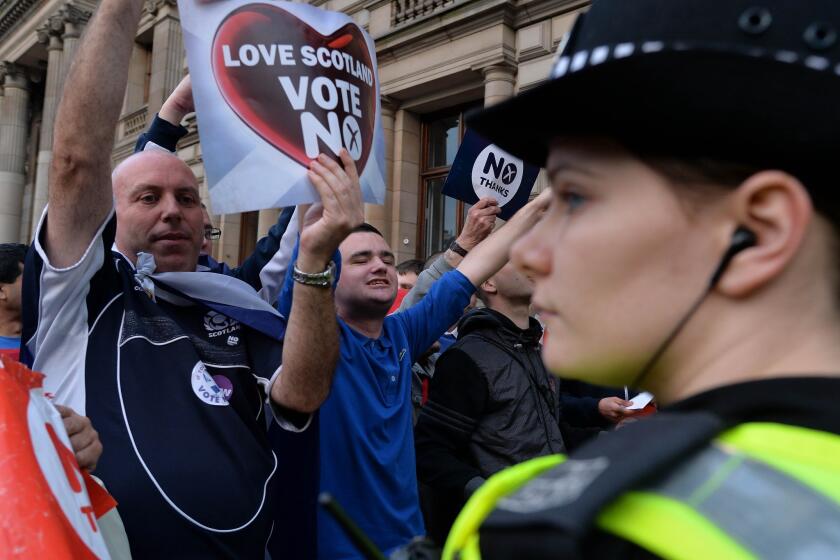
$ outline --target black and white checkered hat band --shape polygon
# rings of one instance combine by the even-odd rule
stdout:
[[[734,52],[755,58],[774,59],[779,62],[802,65],[816,71],[831,71],[840,76],[840,64],[825,57],[814,55],[804,56],[797,52],[786,50],[771,51],[759,48],[734,49],[730,44],[726,48],[709,45],[693,45],[685,43],[667,43],[660,41],[646,41],[641,43],[626,42],[613,45],[603,45],[590,50],[581,50],[570,54],[563,53],[558,56],[551,71],[550,78],[554,79],[609,61],[665,51],[681,51]]]

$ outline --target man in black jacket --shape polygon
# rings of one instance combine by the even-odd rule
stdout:
[[[431,382],[429,400],[421,410],[415,432],[418,479],[430,489],[427,511],[427,527],[432,538],[439,532],[444,535],[464,500],[490,476],[507,467],[540,456],[565,452],[608,425],[608,421],[629,416],[635,412],[624,408],[630,404],[616,396],[600,399],[569,394],[560,380],[546,372],[540,355],[543,330],[539,322],[529,314],[533,282],[509,264],[480,286],[479,295],[487,307],[467,314],[458,324],[458,340],[438,359],[435,375]]]

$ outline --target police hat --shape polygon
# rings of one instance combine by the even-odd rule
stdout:
[[[805,181],[812,193],[840,187],[837,171],[840,158],[840,0],[595,0],[588,12],[579,17],[553,67],[549,81],[467,118],[468,126],[506,150],[535,164],[544,165],[550,140],[561,135],[605,135],[633,147],[672,156],[703,157],[789,171]]]

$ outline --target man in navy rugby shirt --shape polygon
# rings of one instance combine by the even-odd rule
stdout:
[[[264,400],[267,396],[276,409],[276,420],[289,430],[302,430],[328,394],[338,349],[338,333],[331,290],[303,283],[293,291],[294,306],[286,324],[270,312],[255,313],[261,301],[251,287],[223,275],[195,272],[204,231],[197,183],[189,168],[174,155],[154,151],[132,156],[110,175],[110,154],[125,88],[128,64],[143,1],[139,0],[103,0],[76,55],[56,117],[48,203],[25,267],[23,331],[25,358],[46,374],[46,389],[94,422],[105,449],[96,471],[117,499],[135,557],[220,558],[262,558],[271,529],[272,484],[294,484],[274,477],[278,464],[266,437]],[[337,245],[362,218],[358,179],[352,160],[343,152],[344,168],[323,157],[311,164],[310,179],[324,201],[323,209],[315,205],[304,221],[296,266],[303,276],[324,272]],[[222,301],[195,300],[163,281],[157,273],[173,278],[189,275],[186,284],[221,286]],[[283,326],[294,344],[281,345]],[[224,299],[235,292],[240,302]]]

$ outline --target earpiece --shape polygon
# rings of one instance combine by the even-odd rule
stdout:
[[[752,230],[740,225],[733,233],[730,244],[711,277],[708,286],[675,326],[649,359],[645,366],[641,368],[632,385],[638,387],[665,351],[697,310],[708,295],[714,288],[726,270],[731,261],[738,253],[757,244],[757,236]]]
[[[733,234],[729,247],[719,263],[710,280],[709,289],[712,289],[718,282],[732,260],[737,254],[746,249],[757,244],[757,238],[754,232],[743,226],[739,226]]]
[[[733,234],[727,254],[731,253],[732,256],[745,249],[754,246],[757,242],[757,238],[754,232],[743,226],[739,226]]]

